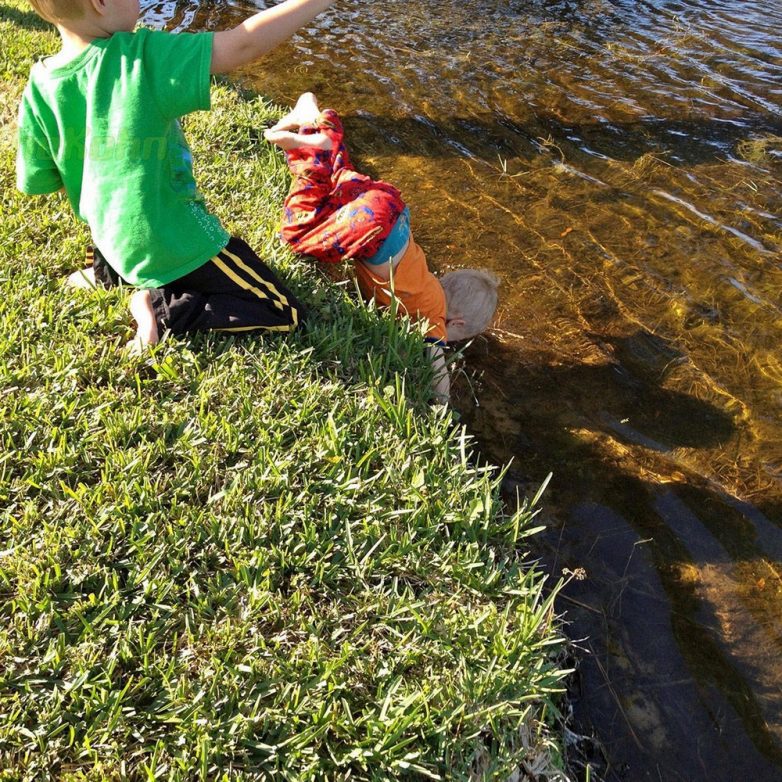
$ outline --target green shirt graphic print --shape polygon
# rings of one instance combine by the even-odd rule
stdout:
[[[192,111],[209,109],[212,33],[178,34],[141,29],[133,33],[117,33],[106,39],[96,39],[72,61],[52,69],[44,61],[34,64],[20,105],[17,180],[18,189],[30,194],[50,193],[64,187],[76,215],[89,224],[93,239],[112,267],[128,282],[144,287],[159,287],[190,273],[219,252],[228,243],[229,235],[207,208],[194,180],[191,152],[178,119]]]

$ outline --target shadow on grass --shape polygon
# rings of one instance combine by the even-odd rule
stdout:
[[[25,29],[37,31],[53,31],[54,27],[51,23],[47,22],[31,11],[24,11],[10,6],[4,3],[0,3],[0,21],[4,21]]]

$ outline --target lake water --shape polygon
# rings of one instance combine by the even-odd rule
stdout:
[[[502,301],[496,328],[466,351],[466,373],[457,382],[457,406],[490,460],[511,463],[506,489],[526,491],[554,473],[545,501],[545,563],[555,576],[581,568],[586,578],[571,581],[559,603],[583,657],[572,691],[576,730],[597,735],[606,750],[594,767],[605,779],[730,782],[782,779],[782,115],[782,4],[776,0],[415,0],[375,3],[341,0],[308,30],[242,75],[257,91],[288,104],[307,88],[345,115],[349,140],[362,167],[401,186],[412,210],[414,232],[435,268],[487,266],[502,279]],[[144,22],[173,29],[224,29],[264,3],[187,1],[146,4]]]

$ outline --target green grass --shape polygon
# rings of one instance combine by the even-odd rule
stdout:
[[[13,0],[0,2],[1,127],[0,134],[0,779],[247,779],[270,780],[506,779],[524,755],[554,745],[545,728],[560,689],[556,629],[542,574],[525,561],[525,539],[534,531],[531,511],[504,513],[497,470],[476,466],[472,443],[448,413],[425,405],[430,379],[420,334],[362,306],[348,285],[336,285],[279,246],[273,234],[288,176],[281,158],[259,141],[261,122],[281,111],[224,83],[214,89],[214,111],[187,119],[200,184],[227,226],[255,246],[313,309],[311,329],[283,339],[205,337],[166,341],[143,360],[131,360],[119,350],[131,333],[126,290],[82,292],[65,289],[60,278],[80,264],[88,232],[74,221],[64,197],[25,198],[14,189],[14,107],[33,57],[56,48],[55,35]],[[521,724],[537,736],[534,750],[518,739]]]

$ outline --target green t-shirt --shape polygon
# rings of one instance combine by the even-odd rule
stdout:
[[[93,240],[112,267],[127,281],[143,287],[158,287],[186,275],[218,253],[231,237],[207,209],[193,177],[192,156],[177,118],[190,112],[210,108],[210,69],[213,33],[177,34],[141,29],[133,33],[116,33],[105,39],[97,39],[66,65],[50,68],[42,61],[34,65],[20,105],[16,184],[26,194],[50,193],[64,187],[77,216],[90,224]]]

